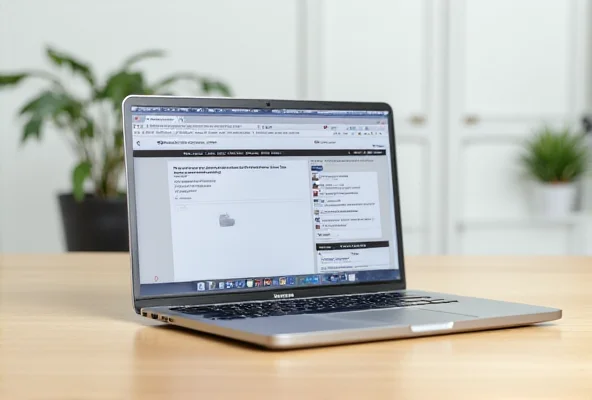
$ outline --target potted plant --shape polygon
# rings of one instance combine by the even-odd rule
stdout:
[[[566,215],[573,211],[577,194],[577,182],[587,170],[589,154],[583,135],[571,131],[567,128],[556,130],[549,127],[544,127],[525,143],[524,150],[520,157],[521,163],[525,173],[534,180],[533,192],[536,212],[544,216],[555,217]]]
[[[124,160],[121,103],[126,96],[132,94],[170,94],[175,83],[188,83],[194,92],[202,94],[216,93],[230,97],[230,89],[224,83],[189,72],[172,74],[152,83],[148,82],[142,72],[136,68],[138,62],[150,58],[163,57],[164,51],[150,50],[133,55],[122,62],[120,68],[109,74],[104,81],[100,81],[89,64],[48,46],[46,53],[50,63],[59,69],[69,70],[85,83],[87,90],[81,95],[72,90],[58,74],[44,70],[29,70],[0,75],[0,90],[13,87],[31,79],[39,79],[46,82],[45,88],[20,108],[19,114],[24,120],[21,141],[41,140],[47,130],[53,129],[61,133],[66,142],[70,145],[77,159],[71,173],[72,191],[58,195],[68,251],[128,251],[128,231],[125,193],[121,189],[124,166]]]

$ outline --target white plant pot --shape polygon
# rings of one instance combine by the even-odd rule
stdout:
[[[582,189],[581,210],[585,212],[592,212],[592,177],[585,177],[582,181]]]
[[[560,217],[568,215],[573,211],[577,194],[577,185],[574,183],[563,183],[553,184],[535,183],[533,189],[535,208],[536,215],[548,217]]]

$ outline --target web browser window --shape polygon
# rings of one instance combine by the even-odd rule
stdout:
[[[323,285],[346,284],[399,279],[398,253],[387,112],[375,111],[287,110],[146,107],[134,106],[132,110],[132,129],[141,295],[226,292]]]

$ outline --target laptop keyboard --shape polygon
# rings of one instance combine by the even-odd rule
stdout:
[[[198,315],[206,319],[219,320],[228,320],[277,316],[311,314],[331,313],[388,308],[397,308],[451,303],[458,302],[454,300],[449,300],[396,292],[341,296],[260,302],[235,303],[231,304],[208,306],[194,306],[172,307],[171,310],[187,314]]]

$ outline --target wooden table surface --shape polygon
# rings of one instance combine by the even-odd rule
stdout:
[[[408,259],[408,286],[420,289],[437,290],[559,307],[564,310],[563,319],[543,326],[283,352],[271,352],[229,341],[156,324],[136,316],[131,307],[128,256],[118,254],[73,254],[69,255],[0,255],[0,399],[217,399],[221,398],[326,399],[354,398],[361,399],[396,398],[454,399],[515,398],[567,398],[592,399],[592,258],[565,258],[425,257]]]

